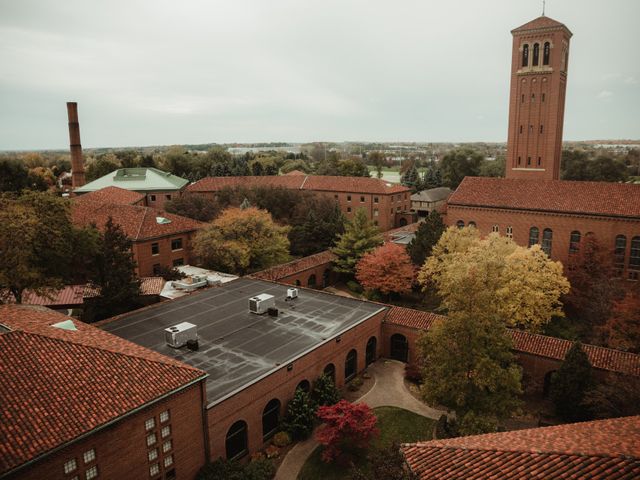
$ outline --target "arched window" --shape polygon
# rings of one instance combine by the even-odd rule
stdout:
[[[625,260],[626,252],[626,236],[622,235],[617,235],[615,239],[614,262],[614,266],[618,277],[622,276],[622,273],[624,269]]]
[[[308,287],[315,287],[316,285],[316,276],[317,275],[313,274],[309,276],[308,281]]]
[[[459,228],[463,228],[465,225],[464,221],[460,220],[459,219],[456,223],[456,226]]]
[[[323,273],[323,288],[328,286],[330,281],[330,276],[331,272],[329,269],[325,269]]]
[[[499,225],[495,224],[492,227],[492,232],[497,233],[499,233]]]
[[[248,453],[247,444],[247,423],[241,420],[233,424],[227,432],[225,444],[226,452],[226,456],[228,460],[237,459],[247,454]]]
[[[392,359],[398,360],[406,363],[408,360],[408,348],[409,350],[408,342],[405,336],[400,334],[395,334],[391,336],[390,343],[390,355]]]
[[[552,230],[547,228],[543,230],[543,233],[541,246],[543,251],[549,256],[551,256],[552,246],[552,237],[553,235]]]
[[[268,402],[263,411],[262,418],[263,440],[267,441],[266,440],[270,437],[277,431],[279,423],[280,417],[280,412],[281,404],[278,399],[273,399]]]
[[[629,274],[628,278],[631,280],[638,280],[640,276],[640,236],[634,236],[631,241],[631,245],[629,261]]]
[[[543,65],[549,65],[550,61],[550,42],[546,42],[544,43],[543,52]]]
[[[366,345],[365,362],[367,366],[375,362],[376,358],[376,353],[377,341],[376,337],[370,337]]]
[[[473,221],[469,221],[468,224],[469,227],[472,227],[477,228],[477,226],[475,222]]]
[[[506,237],[512,239],[513,237],[513,227],[511,226],[507,226],[506,229]]]
[[[296,279],[295,281],[295,285],[297,286],[301,286],[301,283],[299,279]]]
[[[529,58],[529,47],[526,43],[523,47],[522,56],[522,67],[526,67],[528,66]]]
[[[349,381],[351,379],[356,376],[357,370],[357,351],[353,348],[347,355],[345,363],[345,381]]]
[[[301,390],[305,392],[305,393],[309,393],[311,388],[310,382],[308,380],[304,379],[296,386],[296,390]]]
[[[547,372],[544,377],[543,384],[543,395],[545,398],[549,395],[552,378],[556,372],[557,371],[554,370]]]
[[[328,376],[329,377],[333,380],[334,384],[336,383],[336,372],[334,364],[330,363],[331,364],[326,365],[323,371],[324,375]]]
[[[536,42],[533,46],[533,54],[532,65],[534,66],[538,66],[539,62],[539,44],[537,43]]]
[[[530,228],[529,239],[528,247],[529,246],[530,247],[534,245],[539,243],[539,229],[535,226]]]
[[[578,252],[581,239],[581,233],[578,231],[572,231],[570,237],[569,252],[570,254],[574,254]]]

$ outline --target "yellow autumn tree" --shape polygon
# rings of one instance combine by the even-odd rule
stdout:
[[[531,331],[537,331],[553,317],[563,315],[560,296],[569,291],[569,283],[563,275],[562,265],[549,259],[539,246],[528,248],[518,246],[512,240],[493,233],[482,240],[475,228],[452,228],[445,232],[420,271],[418,278],[423,286],[433,285],[442,299],[442,305],[448,312],[462,312],[470,316],[483,317],[496,314],[507,326],[519,326]]]
[[[230,273],[244,274],[251,271],[255,271],[288,261],[289,257],[289,241],[287,237],[288,227],[281,226],[275,223],[267,211],[251,207],[247,208],[229,208],[222,212],[220,216],[196,235],[193,246],[194,252],[204,266]]]

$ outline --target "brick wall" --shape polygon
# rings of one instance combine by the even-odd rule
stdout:
[[[55,453],[11,478],[25,480],[71,480],[76,474],[83,480],[85,471],[92,466],[97,465],[99,479],[160,479],[162,474],[174,467],[177,479],[193,479],[198,470],[205,462],[205,444],[203,430],[203,385],[198,383],[106,428]],[[149,461],[148,451],[155,447],[147,447],[147,437],[148,433],[145,429],[145,421],[153,417],[157,427],[149,431],[156,433],[157,440],[155,446],[158,450],[159,460]],[[172,454],[173,464],[169,469],[160,464],[160,475],[150,476],[150,466],[160,461]],[[64,464],[72,458],[76,459],[78,468],[74,472],[64,475]],[[96,460],[85,465],[83,461],[83,453],[95,448]],[[160,413],[169,410],[169,420],[161,425],[159,417]],[[170,424],[170,435],[161,439],[161,428]],[[163,443],[171,439],[172,448],[166,453],[162,452]]]
[[[194,232],[188,232],[170,236],[134,242],[133,246],[134,258],[137,264],[137,274],[142,277],[154,275],[153,266],[157,264],[168,267],[173,266],[173,262],[182,259],[183,264],[189,264],[191,260],[191,243]],[[182,239],[182,248],[175,250],[171,249],[172,240]],[[158,243],[159,252],[156,256],[152,254],[152,244]]]
[[[625,262],[628,266],[631,246],[631,238],[640,234],[640,219],[635,220],[593,216],[550,213],[531,211],[468,207],[448,204],[447,210],[446,223],[451,226],[456,224],[460,219],[466,226],[471,221],[475,222],[476,226],[483,236],[492,232],[493,225],[497,225],[500,234],[505,235],[508,227],[512,227],[513,241],[522,246],[528,246],[530,228],[534,226],[539,229],[539,244],[542,240],[543,230],[547,228],[551,229],[553,233],[551,258],[560,261],[566,265],[569,257],[569,244],[572,231],[579,231],[584,239],[585,233],[592,232],[603,247],[611,251],[612,262],[616,235],[625,235],[627,239]],[[629,277],[626,268],[623,272],[623,278]]]
[[[322,288],[336,283],[338,276],[332,269],[332,262],[327,262],[306,270],[305,270],[277,279],[277,282],[292,285],[313,288]],[[315,280],[311,277],[314,276]]]
[[[242,420],[247,423],[248,437],[248,448],[250,452],[260,450],[264,445],[262,433],[262,413],[269,400],[278,399],[281,403],[281,419],[284,414],[287,403],[293,396],[297,385],[304,379],[312,383],[321,375],[328,364],[333,363],[336,371],[336,382],[339,387],[344,385],[344,370],[346,356],[351,349],[356,349],[358,371],[365,369],[365,355],[366,345],[370,337],[377,337],[377,351],[376,356],[380,356],[381,340],[381,323],[385,312],[381,312],[343,334],[339,343],[333,340],[319,347],[293,363],[293,369],[289,372],[285,366],[273,374],[216,405],[208,410],[208,418],[211,458],[225,457],[225,443],[227,431],[237,421]]]
[[[172,191],[157,191],[143,192],[146,196],[145,201],[147,206],[161,210],[164,209],[164,206],[167,201],[173,200],[181,196],[182,192],[181,190],[176,190]]]

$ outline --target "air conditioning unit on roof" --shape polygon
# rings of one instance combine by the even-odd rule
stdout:
[[[165,339],[168,346],[175,348],[179,348],[187,344],[188,341],[198,339],[197,330],[197,326],[188,322],[183,322],[165,329]]]
[[[260,294],[249,299],[249,312],[257,314],[263,314],[267,312],[269,308],[275,308],[275,298],[273,295],[265,294]]]

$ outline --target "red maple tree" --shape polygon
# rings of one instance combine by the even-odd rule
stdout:
[[[377,418],[370,407],[363,403],[352,403],[342,400],[332,406],[322,406],[318,408],[317,415],[323,424],[316,433],[316,440],[325,447],[322,453],[322,461],[330,462],[337,458],[346,450],[354,448],[366,448],[371,438],[379,434],[376,424]]]
[[[408,293],[411,289],[415,276],[415,270],[410,258],[404,247],[393,243],[387,243],[364,255],[358,263],[356,267],[356,278],[366,290],[378,290],[383,294],[387,295],[393,292],[398,293]]]
[[[629,292],[620,300],[614,303],[611,316],[603,327],[605,336],[608,337],[607,343],[609,347],[630,351],[634,353],[640,353],[640,289],[634,292]]]

